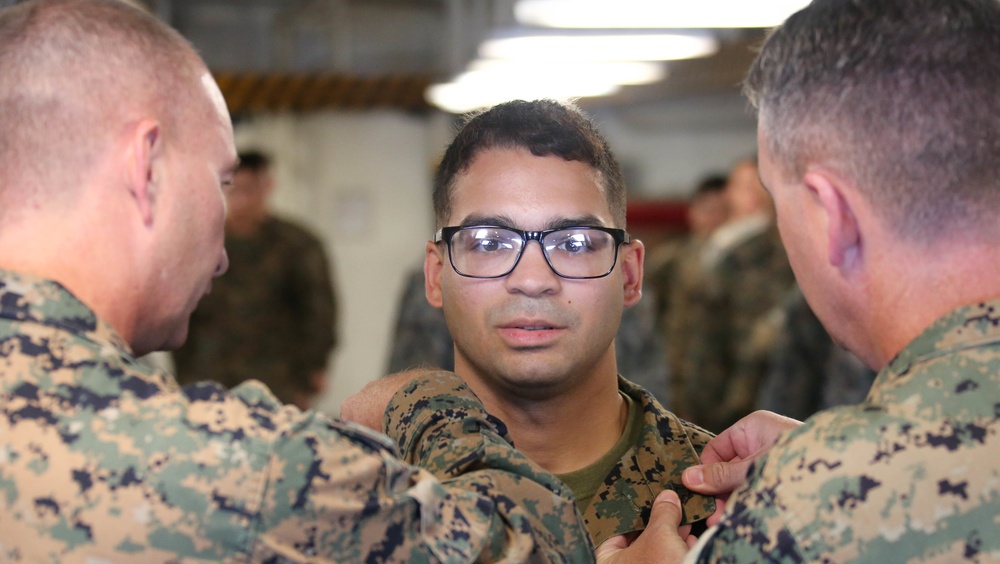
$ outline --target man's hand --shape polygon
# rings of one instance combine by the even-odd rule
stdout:
[[[353,422],[372,429],[378,432],[383,432],[383,417],[389,402],[395,393],[406,384],[416,378],[440,371],[436,369],[414,369],[384,377],[369,383],[359,391],[345,399],[341,405],[340,418],[345,421]]]
[[[723,506],[729,495],[733,491],[744,481],[750,465],[773,445],[781,434],[800,425],[799,421],[767,411],[755,411],[741,419],[709,442],[702,453],[701,458],[702,464],[685,469],[682,475],[682,482],[688,489],[704,494],[717,496],[718,506]],[[708,525],[714,525],[722,514],[719,510],[708,520]]]
[[[697,540],[689,535],[690,526],[679,527],[683,515],[679,498],[673,490],[664,490],[655,499],[646,529],[637,536],[631,535],[620,535],[610,538],[600,545],[595,553],[597,564],[634,563],[665,563],[680,562]]]

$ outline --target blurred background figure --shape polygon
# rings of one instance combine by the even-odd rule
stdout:
[[[700,260],[700,279],[691,283],[692,293],[688,295],[687,306],[692,322],[687,327],[688,346],[678,349],[680,373],[696,385],[687,386],[672,406],[674,411],[711,430],[719,432],[753,409],[764,370],[756,360],[752,338],[755,323],[781,300],[792,286],[794,278],[774,220],[773,203],[760,182],[755,158],[741,160],[732,168],[724,192],[729,210],[729,219],[713,233],[703,245]]]
[[[877,374],[865,365],[856,355],[836,345],[808,305],[797,284],[770,313],[760,320],[754,332],[756,341],[762,345],[760,353],[766,365],[764,378],[759,387],[756,408],[770,410],[802,421],[819,411],[830,407],[860,403],[864,400]]]
[[[692,380],[692,375],[685,371],[683,360],[692,335],[691,326],[699,322],[689,305],[693,296],[698,293],[702,278],[701,255],[705,244],[712,233],[727,220],[729,213],[728,203],[724,192],[727,182],[726,175],[713,174],[706,177],[699,182],[688,204],[686,215],[689,232],[682,238],[662,244],[647,258],[649,275],[647,296],[654,297],[656,305],[657,323],[663,334],[668,364],[670,402],[664,402],[670,409],[683,417],[691,415],[684,412],[685,389]]]
[[[390,374],[419,366],[436,367],[448,370],[454,370],[454,345],[442,310],[431,306],[426,300],[423,265],[408,272],[404,282],[403,290],[398,301],[397,312],[389,354],[389,360],[385,373]]]
[[[268,201],[274,187],[270,158],[260,151],[246,151],[239,155],[240,163],[226,196],[227,206],[225,247],[229,257],[229,271],[214,282],[211,294],[202,300],[192,317],[187,342],[173,356],[178,381],[182,384],[211,379],[231,388],[245,379],[257,379],[266,383],[281,401],[306,409],[326,385],[328,359],[337,342],[336,325],[337,304],[331,280],[331,268],[324,248],[318,239],[303,227],[275,216],[269,210]]]

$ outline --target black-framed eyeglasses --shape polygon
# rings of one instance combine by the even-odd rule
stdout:
[[[629,234],[623,229],[599,227],[573,227],[536,231],[526,231],[496,226],[479,225],[444,227],[437,231],[432,240],[436,243],[443,242],[447,243],[451,265],[459,275],[474,278],[499,278],[510,274],[518,263],[529,240],[538,241],[548,265],[558,276],[569,279],[591,279],[604,277],[611,273],[616,263],[619,245],[631,242]]]

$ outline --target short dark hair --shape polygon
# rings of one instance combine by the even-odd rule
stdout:
[[[724,174],[714,173],[702,178],[698,183],[694,191],[693,198],[697,198],[705,195],[716,194],[721,194],[726,188],[728,181],[728,177]]]
[[[238,154],[239,161],[237,170],[245,170],[253,172],[259,172],[268,170],[271,165],[271,159],[269,155],[262,151],[253,149],[241,151]]]
[[[599,175],[612,216],[618,227],[625,228],[626,195],[622,169],[605,139],[598,131],[592,120],[575,105],[548,100],[523,101],[519,100],[500,104],[470,117],[446,150],[435,175],[433,197],[435,214],[438,227],[443,227],[451,212],[452,196],[455,177],[468,169],[480,151],[499,148],[508,149],[521,148],[529,150],[535,156],[557,156],[568,161],[580,161],[592,167]]]
[[[760,124],[769,149],[785,175],[801,175],[808,161],[823,160],[853,180],[882,216],[898,233],[911,237],[932,238],[962,226],[993,224],[1000,201],[1000,2],[995,0],[815,0],[771,33],[749,72],[744,90],[759,112]]]

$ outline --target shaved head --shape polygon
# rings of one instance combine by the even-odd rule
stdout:
[[[43,202],[47,204],[72,202],[76,191],[72,190],[100,159],[126,125],[145,116],[162,122],[164,135],[177,135],[178,116],[188,111],[209,111],[204,101],[191,94],[200,90],[191,87],[206,70],[186,40],[149,14],[118,0],[44,0],[24,3],[0,12],[0,163],[0,223],[16,218],[19,209]]]

